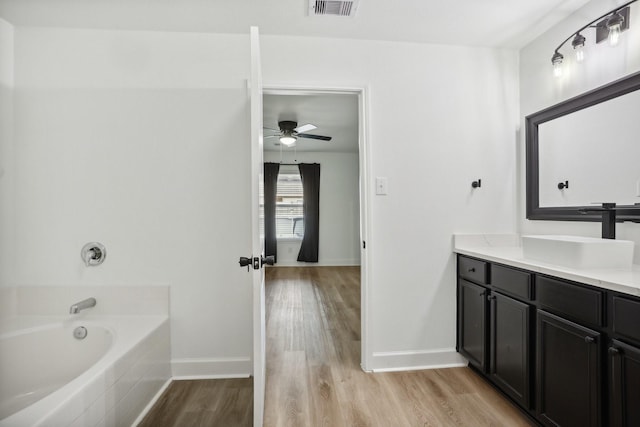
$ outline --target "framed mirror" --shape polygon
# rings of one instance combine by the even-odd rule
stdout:
[[[578,210],[606,202],[618,204],[617,220],[640,222],[640,120],[640,72],[638,72],[530,115],[526,117],[526,219],[537,220],[588,221],[600,221],[602,215],[598,212],[583,214]]]

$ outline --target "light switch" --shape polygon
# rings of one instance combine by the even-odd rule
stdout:
[[[388,181],[387,177],[376,177],[376,194],[379,195],[387,195],[388,191]]]

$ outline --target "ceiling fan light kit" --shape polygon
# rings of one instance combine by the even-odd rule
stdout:
[[[296,143],[297,139],[296,137],[289,135],[284,135],[279,138],[280,142],[286,146],[291,146]]]
[[[306,124],[298,127],[296,121],[279,121],[278,124],[279,130],[278,134],[265,136],[265,138],[275,137],[279,138],[280,143],[288,147],[292,147],[296,145],[298,138],[304,138],[325,141],[331,141],[332,137],[328,136],[308,134],[306,132],[318,128],[314,125],[310,124]],[[276,131],[275,129],[265,128],[266,130]]]

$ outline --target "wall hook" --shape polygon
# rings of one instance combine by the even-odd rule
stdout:
[[[558,183],[557,187],[558,187],[559,190],[567,189],[569,188],[569,184],[568,179],[567,181]]]
[[[481,186],[481,179],[476,180],[478,181],[473,181],[471,185],[473,189],[477,188],[480,188]]]

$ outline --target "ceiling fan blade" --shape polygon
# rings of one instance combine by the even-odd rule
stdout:
[[[268,130],[276,132],[281,132],[281,130],[279,129],[270,128],[266,127],[263,127],[264,130]]]
[[[317,128],[315,125],[311,124],[306,124],[295,128],[294,131],[298,132],[296,133],[300,133],[307,132],[313,130]]]
[[[298,134],[297,137],[302,138],[314,139],[318,140],[327,141],[331,141],[332,137],[326,136],[317,135],[309,134]]]
[[[278,137],[281,135],[270,135],[266,136],[263,136],[264,139],[276,137]]]

